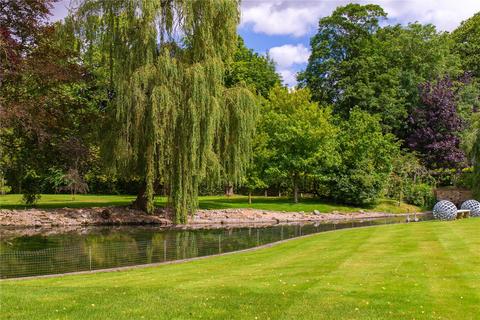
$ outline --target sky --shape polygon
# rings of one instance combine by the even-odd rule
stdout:
[[[463,21],[480,11],[480,0],[372,0],[368,1],[342,0],[243,0],[241,7],[241,22],[238,28],[239,34],[244,38],[246,45],[261,54],[268,54],[275,62],[277,71],[282,77],[284,83],[290,87],[296,85],[296,73],[305,69],[310,53],[310,39],[316,32],[319,19],[331,14],[336,7],[353,2],[363,4],[371,3],[381,5],[388,14],[387,24],[407,24],[411,22],[430,23],[435,25],[440,31],[450,31],[454,29]],[[67,15],[70,0],[62,0],[55,5],[52,20],[60,20]]]

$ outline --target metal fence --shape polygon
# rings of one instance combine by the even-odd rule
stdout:
[[[403,222],[403,219],[389,219],[378,219],[320,224],[300,225],[280,225],[272,227],[205,230],[183,230],[164,232],[160,231],[155,233],[147,240],[139,240],[126,237],[117,241],[107,241],[96,239],[81,241],[74,245],[55,247],[32,251],[21,251],[4,248],[0,254],[0,278],[10,278],[94,270],[164,262],[236,251],[301,236],[325,231],[382,224]]]

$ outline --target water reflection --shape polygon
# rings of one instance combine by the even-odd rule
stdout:
[[[376,219],[310,224],[301,224],[279,225],[264,227],[243,227],[239,228],[183,230],[174,228],[166,229],[155,227],[91,227],[76,231],[48,230],[46,234],[26,235],[24,230],[0,230],[0,278],[19,277],[101,269],[169,261],[236,251],[287,239],[320,232],[346,228],[404,222],[404,217]]]

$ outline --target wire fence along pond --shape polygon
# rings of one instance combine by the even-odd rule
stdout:
[[[405,217],[395,217],[393,218],[370,219],[314,224],[278,225],[266,227],[185,230],[135,226],[127,227],[93,227],[85,228],[80,231],[29,235],[21,235],[21,229],[18,236],[10,231],[7,236],[2,235],[0,243],[0,278],[13,278],[104,269],[164,262],[224,253],[246,249],[300,236],[332,230],[386,224],[401,223],[405,221]]]

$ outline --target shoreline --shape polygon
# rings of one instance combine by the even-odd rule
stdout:
[[[330,213],[310,212],[289,212],[253,209],[226,209],[198,210],[190,217],[187,224],[175,225],[170,218],[171,214],[168,210],[157,209],[153,215],[148,215],[141,211],[124,207],[94,207],[90,208],[25,209],[0,209],[0,228],[43,228],[97,226],[150,226],[184,228],[190,228],[194,229],[212,227],[244,226],[258,225],[267,226],[292,223],[311,223],[333,221],[395,217],[410,215],[425,215],[429,212],[417,212],[398,214],[362,211],[354,212],[341,212],[335,211]]]

